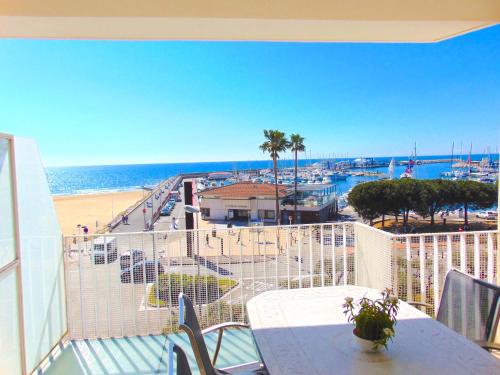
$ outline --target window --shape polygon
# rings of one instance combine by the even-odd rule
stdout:
[[[210,217],[210,208],[201,208],[201,213],[202,217]]]
[[[261,219],[270,219],[274,220],[275,218],[275,211],[273,210],[258,210],[258,218]]]

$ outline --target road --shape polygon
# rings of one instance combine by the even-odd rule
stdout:
[[[182,177],[172,177],[158,185],[156,189],[150,193],[150,197],[146,199],[132,211],[128,214],[128,225],[121,222],[110,232],[114,233],[141,232],[147,228],[153,220],[152,219],[154,214],[163,207],[168,200],[168,195],[177,185],[180,181]],[[150,203],[150,207],[146,207],[148,203]]]

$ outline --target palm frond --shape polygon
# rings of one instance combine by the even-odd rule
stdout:
[[[300,152],[305,150],[304,140],[306,139],[298,134],[291,134],[290,139],[290,149],[295,152],[296,151]]]

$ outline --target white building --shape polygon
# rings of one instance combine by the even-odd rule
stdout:
[[[200,207],[203,219],[212,220],[244,220],[251,221],[255,220],[273,222],[275,221],[275,188],[273,184],[268,184],[243,182],[230,185],[213,188],[197,193],[200,198]],[[280,200],[288,196],[292,193],[287,186],[278,185],[278,193]]]

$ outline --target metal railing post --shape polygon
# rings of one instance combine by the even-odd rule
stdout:
[[[478,278],[480,277],[480,240],[479,235],[478,233],[474,233],[474,258],[473,256],[474,262],[474,275],[477,279]]]
[[[438,251],[439,253],[438,240],[437,235],[434,235],[433,238],[433,289],[434,312],[437,316],[437,312],[439,303],[439,260]]]
[[[412,267],[411,246],[411,242],[410,237],[406,237],[405,241],[406,249],[406,257],[407,265],[406,263],[407,281],[406,279],[407,287],[407,300],[409,301],[413,301],[413,271]]]
[[[466,261],[466,235],[462,233],[461,235],[460,233],[460,270],[465,273],[467,272]]]
[[[487,240],[487,278],[488,282],[492,283],[494,279],[494,250],[493,237],[492,233],[488,233]],[[499,258],[498,255],[498,249],[497,252],[497,259]],[[497,275],[498,273],[498,267],[497,269]]]
[[[425,246],[424,237],[420,235],[419,238],[419,250],[420,272],[420,302],[421,302],[425,303],[427,299],[426,297],[425,268]]]
[[[343,267],[344,277],[343,284],[347,286],[347,277],[348,273],[347,266],[347,245],[346,241],[347,241],[346,229],[346,225],[344,222],[342,226],[343,246]]]

